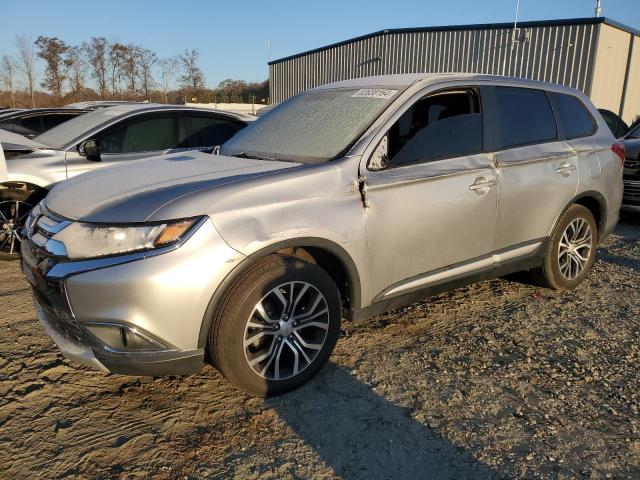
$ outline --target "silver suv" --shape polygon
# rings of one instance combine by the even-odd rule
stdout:
[[[589,274],[598,245],[616,225],[622,196],[622,151],[598,112],[582,93],[565,87],[503,77],[451,74],[383,76],[346,81],[309,90],[279,105],[224,144],[218,153],[194,152],[149,159],[82,175],[57,186],[29,217],[23,251],[23,270],[33,287],[40,322],[68,358],[116,373],[135,375],[188,374],[199,372],[207,355],[228,379],[254,395],[278,394],[296,387],[310,379],[328,359],[339,335],[341,318],[367,317],[463,284],[526,269],[541,283],[555,289],[573,289]]]

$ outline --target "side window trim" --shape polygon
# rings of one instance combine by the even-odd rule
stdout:
[[[415,161],[396,165],[391,164],[382,171],[386,171],[426,164],[467,156],[480,155],[486,153],[484,110],[484,104],[482,98],[482,87],[478,85],[471,85],[467,84],[447,87],[429,92],[421,95],[417,95],[406,103],[406,108],[403,108],[397,118],[384,126],[385,132],[382,138],[388,135],[389,131],[394,124],[399,121],[402,116],[417,103],[429,97],[442,94],[458,92],[472,92],[477,98],[482,131],[481,140],[481,149],[477,152],[466,154],[455,154],[429,159]],[[371,158],[371,154],[367,161],[367,169],[369,172],[369,165]]]

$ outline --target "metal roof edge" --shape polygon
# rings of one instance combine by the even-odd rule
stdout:
[[[513,22],[504,22],[500,23],[470,24],[444,26],[416,27],[403,28],[386,29],[355,37],[345,40],[270,61],[267,65],[272,65],[311,54],[321,52],[366,39],[388,34],[408,33],[438,31],[484,30],[489,29],[498,29],[513,28]],[[553,26],[568,25],[602,24],[603,23],[635,35],[640,36],[640,30],[628,26],[607,17],[587,17],[583,18],[578,18],[549,20],[529,21],[519,22],[518,26],[523,28]]]

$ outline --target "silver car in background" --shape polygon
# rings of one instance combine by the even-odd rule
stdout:
[[[6,160],[7,174],[0,176],[0,259],[11,259],[19,256],[19,232],[30,209],[58,183],[79,174],[105,166],[120,164],[147,157],[217,146],[229,139],[256,117],[238,113],[180,106],[132,103],[98,109],[69,120],[31,140],[9,132],[0,131],[0,139]]]
[[[80,176],[56,187],[28,218],[23,246],[23,269],[32,286],[40,322],[68,358],[115,373],[139,375],[188,374],[199,372],[207,355],[229,380],[254,395],[268,395],[286,392],[310,379],[329,358],[339,335],[341,318],[364,318],[467,283],[526,269],[543,285],[556,289],[573,289],[586,277],[594,261],[597,246],[616,226],[622,195],[622,151],[598,112],[584,94],[570,88],[510,78],[460,74],[364,77],[316,88],[285,101],[221,146],[220,154],[194,152],[149,159]]]

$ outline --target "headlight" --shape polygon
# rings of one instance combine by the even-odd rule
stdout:
[[[31,229],[35,220],[42,212],[42,205],[43,201],[40,201],[31,211],[27,217],[24,226],[24,234],[31,232]]]
[[[177,242],[190,230],[199,218],[149,225],[113,226],[76,223],[72,223],[54,235],[52,239],[63,244],[68,258],[73,259],[91,258],[128,253],[153,249],[168,246]]]

